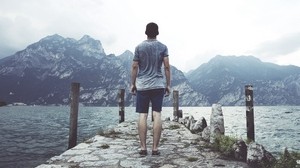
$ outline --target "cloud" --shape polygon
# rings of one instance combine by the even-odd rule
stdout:
[[[0,58],[13,54],[17,51],[24,49],[29,45],[40,40],[42,38],[54,34],[59,34],[65,37],[79,39],[86,34],[91,36],[110,46],[115,44],[118,35],[114,34],[112,31],[116,29],[110,22],[119,22],[112,16],[114,15],[108,17],[112,19],[107,19],[109,11],[103,3],[103,1],[88,0],[82,1],[77,0],[71,1],[49,0],[43,0],[43,2],[36,0],[19,1],[15,0],[2,0],[0,8]],[[112,10],[111,10],[111,12],[117,12]]]
[[[266,62],[270,62],[281,65],[293,65],[300,66],[299,56],[300,52],[300,32],[296,32],[298,33],[290,33],[273,40],[266,41],[260,44],[257,48],[253,50],[253,55],[260,58],[261,60]]]
[[[291,54],[299,50],[300,48],[300,32],[296,32],[298,33],[289,34],[287,35],[272,41],[267,41],[259,45],[257,49],[256,49],[254,53],[258,54],[256,55],[261,55],[265,57],[273,57]]]
[[[160,32],[158,39],[167,45],[169,49],[171,64],[184,71],[196,68],[216,55],[250,55],[266,57],[275,62],[279,56],[283,59],[283,55],[288,54],[290,58],[296,58],[290,54],[295,55],[299,49],[299,33],[282,36],[286,34],[299,31],[299,26],[298,22],[300,13],[300,1],[296,0],[283,1],[279,0],[247,0],[243,1],[235,0],[216,0],[206,1],[192,0],[188,1],[180,0],[154,0],[150,2],[138,0],[45,0],[28,0],[24,1],[16,0],[1,0],[0,11],[0,58],[12,54],[49,35],[58,34],[64,37],[79,39],[85,34],[89,35],[95,39],[100,40],[106,53],[118,55],[127,50],[134,51],[135,46],[146,38],[144,33],[146,24],[151,21],[158,23]]]
[[[29,19],[25,17],[21,16],[18,16],[12,19],[8,17],[3,17],[0,16],[0,46],[0,58],[6,56],[10,55],[19,50],[24,48],[24,47],[28,45],[28,42],[33,42],[34,37],[32,35],[35,31],[36,30]]]

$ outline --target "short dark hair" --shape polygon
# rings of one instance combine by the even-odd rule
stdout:
[[[156,37],[159,33],[158,29],[158,25],[156,23],[152,22],[151,22],[147,24],[145,33],[148,37],[152,38]]]

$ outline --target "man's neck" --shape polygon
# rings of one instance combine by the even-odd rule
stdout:
[[[153,38],[147,37],[147,40],[156,40],[156,37]]]

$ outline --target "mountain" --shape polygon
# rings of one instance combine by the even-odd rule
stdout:
[[[106,55],[100,41],[92,38],[86,35],[79,40],[69,38],[68,39],[56,34],[51,36],[46,37],[11,56],[9,56],[0,60],[0,81],[1,85],[0,90],[0,99],[8,103],[21,102],[28,104],[46,105],[55,104],[69,104],[70,86],[72,82],[80,82],[80,103],[87,105],[110,106],[118,106],[117,95],[119,89],[126,88],[125,101],[125,105],[134,105],[134,98],[129,94],[130,80],[130,71],[133,55],[131,51],[126,51],[118,57],[112,54]],[[206,97],[192,89],[182,72],[172,66],[172,78],[173,88],[179,90],[182,100],[180,105],[209,105]],[[172,96],[165,99],[164,105],[172,105]]]
[[[171,65],[171,81],[172,89],[174,90],[178,90],[179,92],[179,105],[182,106],[208,106],[209,104],[207,99],[204,95],[193,90],[183,72],[179,70],[175,67]],[[129,75],[131,72],[131,68],[133,57],[133,53],[129,51],[125,51],[124,53],[117,57],[121,59],[121,62],[123,62],[123,66],[127,68]],[[169,97],[164,98],[164,105],[171,106],[173,105],[173,98],[171,94]],[[130,78],[129,81],[127,82],[130,82]]]
[[[122,79],[128,77],[126,71],[119,60],[114,57],[110,57],[106,56],[102,47],[101,42],[86,36],[77,41],[69,38],[64,38],[58,35],[54,35],[43,38],[40,41],[29,46],[24,50],[20,51],[13,55],[0,60],[0,68],[1,94],[7,102],[23,102],[27,104],[64,104],[68,103],[71,82],[75,81],[81,83],[81,99],[86,103],[106,105],[114,102],[111,97],[117,95],[112,93],[117,91],[111,90],[129,85]],[[96,98],[100,94],[102,98]],[[116,78],[111,78],[112,75]],[[100,93],[105,92],[105,94]],[[92,100],[94,98],[97,100]]]
[[[275,64],[263,62],[252,56],[216,56],[207,63],[203,64],[193,71],[187,74],[187,77],[193,89],[205,95],[208,99],[209,103],[220,103],[224,105],[245,105],[244,92],[244,86],[248,84],[252,84],[254,88],[254,103],[257,105],[300,105],[300,68],[295,66],[280,66]]]
[[[80,83],[80,95],[79,102],[85,105],[108,106],[118,106],[117,95],[119,89],[125,89],[125,106],[131,106],[135,104],[135,98],[129,92],[130,85],[131,67],[133,56],[133,52],[127,51],[118,56],[113,54],[107,55],[104,50],[100,41],[94,39],[87,35],[78,40],[70,38],[65,38],[56,34],[44,38],[13,55],[0,59],[0,102],[3,104],[17,102],[22,102],[31,105],[35,104],[38,105],[69,104],[70,87],[72,82],[76,82]],[[201,65],[195,70],[186,74],[179,70],[175,67],[171,65],[171,78],[172,90],[179,90],[179,106],[209,106],[214,103],[219,103],[223,105],[245,105],[244,90],[245,85],[252,84],[254,88],[254,105],[300,105],[300,67],[292,66],[280,66],[275,64],[263,62],[252,56],[216,56],[208,62]],[[172,95],[164,99],[164,106],[172,106],[173,100]]]

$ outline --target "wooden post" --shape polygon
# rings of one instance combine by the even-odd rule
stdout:
[[[80,83],[72,83],[71,86],[71,102],[70,107],[70,121],[69,138],[69,144],[68,149],[75,147],[77,144],[77,129],[78,115],[79,99],[79,95]]]
[[[179,94],[177,90],[173,90],[173,116],[176,121],[178,120],[178,113],[179,105],[178,100]]]
[[[177,112],[178,116],[178,118],[183,118],[183,111],[182,110],[178,110],[178,114]]]
[[[255,141],[254,120],[254,116],[253,99],[253,86],[251,85],[246,85],[245,87],[246,105],[246,118],[247,134],[247,138],[253,141]]]
[[[125,122],[123,121],[125,120],[124,113],[124,101],[125,89],[120,89],[118,95],[119,111],[119,123]]]

